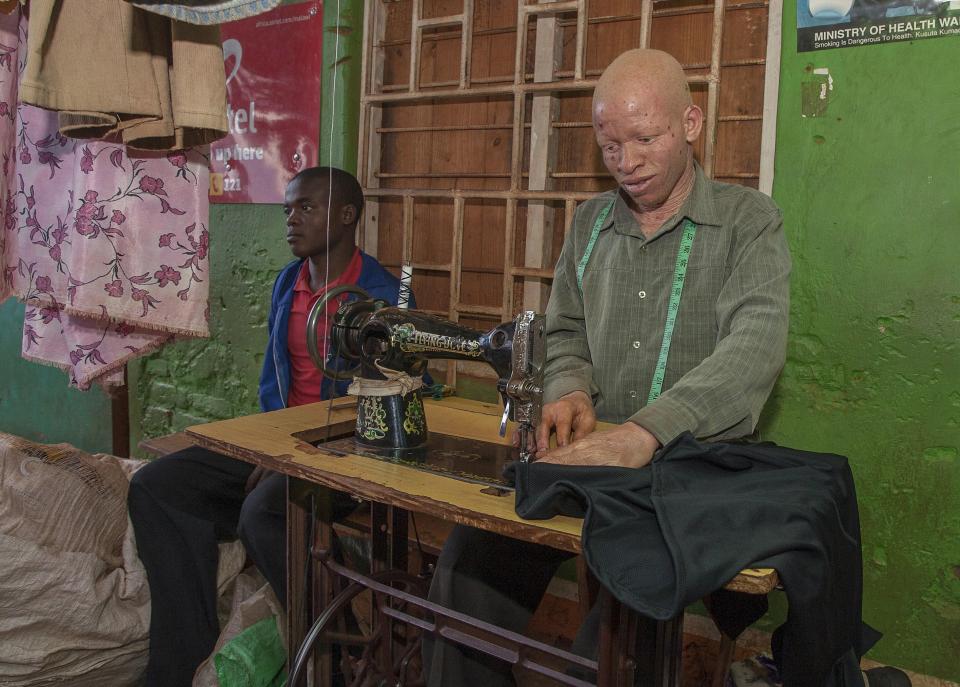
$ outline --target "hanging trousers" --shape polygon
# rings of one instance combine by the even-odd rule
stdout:
[[[459,524],[451,533],[442,550],[430,587],[429,600],[514,632],[523,633],[559,566],[575,554],[538,544],[530,543]],[[428,687],[508,687],[515,684],[510,664],[443,639],[433,640],[425,638],[423,644],[424,672]],[[592,659],[596,659],[600,610],[597,604],[582,623],[572,648],[573,652]]]
[[[249,556],[273,588],[282,605],[286,605],[286,483],[284,475],[270,474],[247,494],[245,486],[254,466],[199,447],[192,447],[154,460],[136,472],[131,482],[128,499],[129,511],[137,542],[138,551],[145,568],[151,592],[150,644],[146,687],[190,687],[196,667],[212,652],[220,631],[217,613],[217,590],[218,542],[240,538]],[[348,495],[331,491],[333,520],[342,518],[358,505]]]

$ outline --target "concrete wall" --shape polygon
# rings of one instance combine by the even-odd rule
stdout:
[[[91,452],[110,452],[112,447],[111,414],[111,401],[98,387],[84,393],[68,387],[68,376],[58,369],[25,361],[20,356],[24,306],[10,298],[0,306],[0,360],[2,364],[0,375],[0,431],[15,434],[31,440],[46,443],[67,442]]]
[[[763,423],[765,438],[800,448],[833,452],[849,456],[857,483],[864,545],[865,619],[887,635],[870,656],[929,674],[960,680],[960,315],[960,191],[960,39],[953,37],[858,48],[796,53],[796,0],[785,5],[774,197],[783,209],[794,260],[789,358]],[[823,116],[801,117],[803,84],[819,78],[812,70],[826,68],[834,81]]]
[[[141,438],[168,434],[193,424],[258,412],[257,382],[267,338],[266,327],[271,289],[278,269],[292,259],[284,239],[285,221],[278,205],[211,205],[210,236],[211,339],[179,342],[129,364],[130,389],[131,443],[134,448]]]

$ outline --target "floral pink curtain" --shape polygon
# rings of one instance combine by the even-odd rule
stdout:
[[[64,138],[58,131],[57,113],[17,102],[17,80],[25,53],[26,21],[17,11],[0,17],[0,131],[2,219],[0,230],[0,302],[13,295],[26,303],[22,357],[68,370],[70,382],[81,388],[122,383],[124,363],[152,351],[176,337],[208,336],[208,169],[205,151],[193,150],[153,156],[129,156],[124,145]]]

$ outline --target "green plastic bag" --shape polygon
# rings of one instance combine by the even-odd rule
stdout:
[[[286,654],[274,616],[262,620],[247,628],[223,646],[214,657],[214,666],[221,687],[284,687],[286,683],[285,663]]]

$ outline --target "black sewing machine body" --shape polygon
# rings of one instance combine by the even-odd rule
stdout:
[[[329,336],[329,353],[326,360],[317,351],[316,321],[330,299],[349,292],[366,296],[356,287],[340,287],[318,300],[307,319],[308,347],[315,364],[328,376],[337,379],[354,378],[349,393],[358,397],[357,423],[354,439],[357,451],[381,459],[411,463],[433,471],[491,484],[501,483],[499,472],[511,452],[527,460],[526,439],[539,422],[542,404],[543,366],[545,358],[544,317],[524,310],[514,319],[483,333],[428,313],[391,306],[383,301],[366,298],[346,302],[338,308]],[[457,438],[440,435],[431,440],[421,397],[421,378],[430,359],[481,361],[491,366],[498,376],[497,386],[505,407],[499,430],[503,437],[508,419],[517,423],[521,438],[519,450],[490,442],[482,451],[476,446],[463,447],[457,444]],[[328,364],[334,358],[351,367],[342,370]]]

